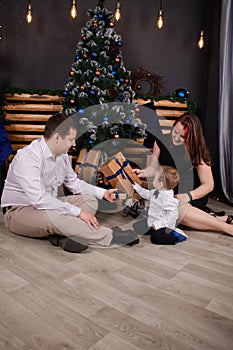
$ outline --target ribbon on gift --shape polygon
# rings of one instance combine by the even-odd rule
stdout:
[[[98,166],[95,165],[87,162],[83,163],[80,163],[80,168],[89,167],[91,167],[95,169],[98,169]]]
[[[80,170],[80,174],[81,176],[83,172],[83,168],[82,164],[83,164],[82,162],[79,166]],[[87,164],[87,162],[85,162],[87,158],[89,152],[87,151],[84,158],[84,163]]]
[[[79,162],[76,163],[79,165],[80,171],[80,175],[84,174],[83,173],[84,168],[88,167],[98,170],[98,166],[94,164],[87,162],[86,161],[86,160],[88,156],[89,151],[87,151],[85,155],[83,163]]]
[[[118,175],[121,175],[123,179],[129,178],[128,179],[132,184],[134,184],[134,182],[127,173],[124,169],[128,164],[129,166],[129,162],[130,161],[126,160],[121,164],[117,158],[115,156],[114,159],[116,162],[120,167],[120,169],[114,174],[107,177],[105,178],[108,180],[110,180],[118,177]]]

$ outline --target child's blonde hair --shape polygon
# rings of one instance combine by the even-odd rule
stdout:
[[[160,175],[158,180],[163,183],[163,187],[167,188],[168,190],[173,189],[176,187],[179,182],[179,176],[178,171],[173,167],[164,165],[160,167]]]

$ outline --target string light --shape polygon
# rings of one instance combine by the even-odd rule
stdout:
[[[158,13],[157,23],[155,24],[157,24],[157,28],[160,29],[162,29],[164,25],[163,13],[162,4],[162,0],[160,0],[160,7]]]
[[[121,10],[121,5],[120,1],[117,1],[116,3],[116,7],[114,15],[115,20],[118,21],[121,19],[122,15],[121,16],[121,12],[120,8]]]
[[[76,0],[72,0],[72,4],[70,12],[70,16],[74,19],[76,18],[78,14]]]
[[[30,0],[27,6],[27,7],[26,21],[29,25],[32,21],[32,5]]]
[[[198,45],[199,49],[202,49],[204,46],[204,32],[205,31],[201,30],[200,35],[199,42],[198,40]]]
[[[1,29],[2,31],[2,26],[0,24],[0,40],[2,40],[2,36]]]

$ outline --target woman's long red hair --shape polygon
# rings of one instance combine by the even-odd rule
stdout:
[[[179,122],[183,125],[184,129],[184,141],[186,148],[189,153],[192,163],[193,167],[195,168],[199,165],[204,161],[207,165],[211,166],[211,157],[206,144],[201,123],[198,117],[194,115],[190,114],[184,114],[175,121],[174,126]]]

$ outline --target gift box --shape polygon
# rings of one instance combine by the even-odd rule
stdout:
[[[87,149],[82,149],[79,154],[77,162],[76,161],[75,171],[78,175],[79,178],[86,181],[87,182],[92,184],[96,184],[97,182],[97,176],[101,158],[101,151],[99,150],[91,150],[87,151]]]
[[[132,168],[129,163],[121,152],[118,152],[101,167],[99,171],[103,173],[105,177],[112,187],[124,192],[128,193],[129,197],[133,197],[134,191],[132,184],[137,183],[141,185],[141,181],[138,176],[134,173],[132,173]]]

